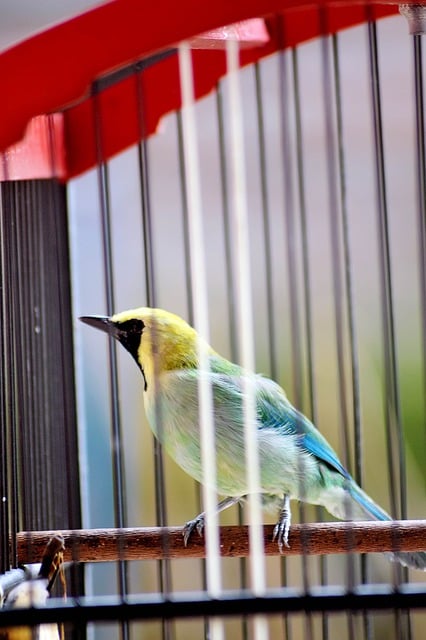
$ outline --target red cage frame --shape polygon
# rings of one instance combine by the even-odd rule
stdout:
[[[44,177],[53,175],[67,180],[94,166],[100,159],[95,135],[94,100],[101,116],[102,160],[106,160],[140,139],[155,132],[160,119],[164,114],[180,107],[180,93],[177,55],[172,55],[145,70],[141,77],[143,93],[149,96],[144,114],[143,132],[137,115],[136,84],[134,78],[128,78],[94,96],[90,92],[92,83],[106,74],[171,47],[176,43],[222,26],[263,16],[268,33],[267,41],[241,49],[241,65],[252,63],[275,51],[293,46],[322,34],[329,34],[363,22],[398,13],[396,4],[376,4],[364,1],[350,4],[341,0],[318,0],[313,4],[306,0],[249,0],[235,2],[217,0],[213,7],[194,0],[166,1],[143,3],[138,0],[114,0],[39,34],[0,54],[0,71],[3,99],[0,103],[0,150],[6,151],[2,179],[25,177]],[[224,51],[217,48],[217,40],[215,48],[193,50],[195,94],[197,98],[209,93],[226,70]],[[21,140],[30,121],[41,114],[58,113],[62,116],[47,120],[39,119],[28,128],[25,142],[11,149],[11,145]],[[56,154],[50,153],[54,143]],[[52,167],[52,156],[57,160]]]

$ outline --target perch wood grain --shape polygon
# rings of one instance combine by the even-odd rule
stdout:
[[[205,549],[204,538],[194,532],[187,547],[184,546],[181,527],[153,528],[143,528],[72,530],[61,531],[65,541],[64,561],[95,562],[173,558],[205,558]],[[405,551],[426,550],[426,520],[411,521],[336,523],[324,523],[292,525],[289,538],[289,547],[284,550],[284,555],[382,552],[396,550]],[[248,526],[221,526],[220,531],[220,554],[225,557],[244,557],[249,555]],[[21,563],[38,562],[50,537],[58,531],[19,532],[17,538],[18,558]],[[267,525],[264,529],[265,555],[279,555],[277,543],[272,540],[273,526]]]

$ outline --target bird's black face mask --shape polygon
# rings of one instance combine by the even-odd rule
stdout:
[[[106,333],[118,340],[129,352],[133,357],[141,371],[144,379],[144,390],[147,391],[147,383],[143,368],[138,358],[138,352],[142,337],[142,334],[145,326],[143,321],[137,318],[131,319],[118,323],[111,321],[110,317],[98,316],[82,316],[79,320]]]

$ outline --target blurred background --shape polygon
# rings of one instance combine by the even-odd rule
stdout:
[[[348,330],[344,330],[344,344],[349,444],[342,434],[336,331],[332,209],[329,196],[330,144],[324,95],[323,42],[318,38],[280,56],[271,57],[241,71],[248,206],[257,371],[274,377],[286,390],[291,401],[315,421],[352,473],[356,473],[353,411]],[[416,190],[414,85],[411,42],[405,20],[397,15],[377,22],[379,49],[392,286],[398,383],[407,472],[407,517],[424,519],[426,495],[424,373],[419,266],[418,208]],[[401,517],[399,497],[393,505],[387,449],[385,381],[374,143],[366,25],[345,30],[339,37],[340,87],[348,231],[352,273],[356,347],[359,364],[359,403],[362,444],[362,485],[384,508]],[[108,349],[105,336],[77,322],[78,315],[106,314],[105,286],[98,170],[90,171],[68,183],[69,213],[83,520],[84,528],[114,527],[113,480]],[[184,208],[179,153],[179,120],[174,113],[163,118],[158,133],[147,142],[155,304],[191,320]],[[232,289],[230,285],[226,208],[223,201],[216,93],[200,101],[196,106],[206,255],[211,343],[221,354],[235,359]],[[107,165],[116,312],[147,304],[145,252],[138,150],[135,146],[113,158]],[[143,414],[143,378],[128,353],[118,350],[119,411],[123,438],[127,526],[154,526],[156,522],[153,438]],[[0,47],[4,48],[33,31],[71,15],[69,2],[27,3],[1,1]],[[165,458],[165,489],[168,525],[182,525],[200,511],[199,488],[170,459]],[[362,637],[397,638],[393,612],[369,618],[370,636],[362,636],[363,617],[356,617],[353,637],[345,614],[329,616],[330,638]],[[203,589],[202,561],[184,559],[169,564],[173,591]],[[276,557],[267,559],[268,586],[302,586],[302,559],[294,557],[283,563]],[[130,563],[130,593],[159,591],[159,573],[156,561]],[[117,593],[116,567],[101,563],[87,570],[87,593]],[[370,556],[362,575],[360,558],[354,559],[357,582],[366,574],[369,582],[392,582],[395,569],[383,556]],[[349,562],[341,555],[326,560],[327,581],[332,584],[347,584]],[[222,559],[224,588],[239,587],[245,568],[240,559]],[[262,174],[256,85],[260,80],[265,138],[266,197]],[[289,271],[296,271],[300,340],[294,344]],[[175,623],[172,633],[177,638],[202,638],[203,621]],[[161,623],[134,624],[134,638],[159,638]],[[317,558],[308,558],[309,585],[320,584],[323,566]],[[426,618],[424,612],[411,614],[411,637],[421,639]],[[288,73],[286,84],[288,130],[283,132],[281,81],[283,69]],[[307,637],[304,616],[291,617],[291,638]],[[226,621],[227,637],[244,638],[244,626],[239,619]],[[288,625],[279,617],[271,623],[271,637],[286,637]],[[116,638],[118,630],[112,625],[97,625],[93,637]],[[221,515],[222,523],[237,524],[237,507]],[[307,506],[302,517],[307,521],[317,521],[318,510]],[[293,250],[289,255],[289,214],[294,216]],[[72,14],[95,4],[79,1],[72,4]],[[315,633],[320,637],[322,620],[313,616]],[[409,572],[411,580],[425,581],[423,573]],[[298,74],[300,95],[295,95],[295,64]],[[295,360],[299,363],[302,378],[295,380]],[[297,166],[303,157],[303,185]],[[227,95],[226,77],[219,90]],[[346,328],[348,319],[345,307],[342,312]],[[300,113],[293,105],[300,99]]]

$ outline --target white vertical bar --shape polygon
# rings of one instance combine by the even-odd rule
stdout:
[[[88,383],[84,378],[84,354],[81,324],[75,320],[73,328],[75,381],[76,389],[76,402],[78,437],[79,444],[78,449],[79,465],[81,513],[83,527],[88,528],[93,526],[90,494],[87,488],[89,484],[89,477],[90,459],[88,445],[89,429],[84,400],[88,387]],[[76,198],[76,188],[75,184],[67,189],[69,213],[69,238],[71,271],[73,286],[71,287],[72,305],[73,310],[80,309],[80,302],[83,298],[80,289],[81,275],[78,270],[82,262],[79,258],[79,236],[78,198]],[[89,562],[85,572],[85,588],[87,596],[95,594],[94,581],[94,566]],[[87,640],[95,640],[95,626],[88,624],[87,629]],[[3,214],[0,214],[0,220],[3,220]],[[0,200],[0,212],[1,210],[1,198]],[[0,237],[4,237],[2,232]]]
[[[255,363],[253,337],[253,313],[251,283],[250,256],[246,187],[243,118],[239,77],[239,49],[237,41],[226,40],[226,45],[229,94],[231,169],[232,219],[235,236],[235,251],[237,280],[239,284],[236,293],[237,324],[243,368],[250,372],[254,371]],[[243,378],[245,442],[250,535],[250,565],[251,587],[256,595],[264,594],[266,587],[262,511],[261,503],[259,455],[257,437],[255,397],[255,380],[249,376]],[[266,618],[258,616],[258,623],[265,622],[262,633],[262,624],[256,625],[258,632],[255,637],[267,638]]]
[[[200,183],[197,135],[194,106],[193,78],[191,52],[187,43],[182,43],[179,47],[179,65],[182,96],[182,117],[186,183],[188,187],[188,225],[190,248],[190,266],[194,295],[194,324],[199,335],[209,339],[209,324],[204,241],[202,219],[202,207]],[[211,597],[219,597],[221,593],[221,571],[217,504],[216,483],[216,464],[212,390],[209,374],[208,345],[201,337],[198,342],[199,374],[199,383],[198,387],[201,448],[201,453],[203,472],[203,500],[206,513],[205,526],[207,561],[207,587]],[[224,637],[223,624],[219,619],[211,622],[212,637],[219,639]]]

